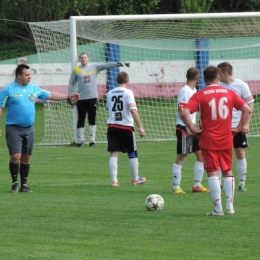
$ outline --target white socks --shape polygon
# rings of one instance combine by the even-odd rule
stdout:
[[[247,169],[247,162],[245,158],[241,160],[237,159],[237,168],[239,181],[239,185],[244,184],[245,184]],[[219,182],[221,186],[221,181],[222,173],[219,167]]]
[[[91,142],[95,142],[96,130],[96,125],[89,125],[88,128],[89,140],[90,144]],[[84,133],[85,129],[83,128],[78,128],[77,131],[78,139],[78,143],[84,142]]]
[[[109,167],[111,179],[111,182],[116,181],[114,182],[118,182],[117,177],[118,162],[118,158],[116,157],[110,157],[109,162]]]
[[[219,177],[218,175],[219,183],[219,185],[222,185],[222,172],[219,166],[218,168],[218,173]]]
[[[89,140],[90,144],[91,142],[95,142],[96,130],[96,125],[89,125],[88,128]]]
[[[208,186],[210,190],[211,197],[213,201],[215,208],[214,207],[215,212],[219,212],[222,211],[221,194],[221,189],[219,183],[218,177],[209,177],[208,180]]]
[[[221,194],[221,190],[219,182],[218,177],[209,177],[208,180],[208,184],[210,191],[211,196],[215,207],[214,209],[217,213],[218,212],[222,211]],[[226,209],[228,210],[233,209],[234,193],[235,186],[235,182],[234,177],[225,177],[224,180],[224,188],[226,196]]]
[[[114,181],[118,182],[117,176],[118,166],[118,158],[116,157],[110,157],[109,162],[109,167],[111,179],[112,183]],[[132,158],[130,159],[129,160],[129,164],[130,170],[132,177],[133,180],[138,180],[139,176],[138,175],[138,170],[139,166],[138,159],[136,158]]]
[[[110,157],[109,162],[109,167],[111,179],[112,183],[113,181],[118,182],[117,176],[118,168],[118,158],[116,157]],[[130,159],[129,160],[129,165],[133,181],[134,180],[138,180],[139,177],[138,172],[139,165],[138,160],[137,158],[132,158]]]
[[[139,176],[138,173],[139,175],[138,171],[139,167],[138,159],[136,158],[133,158],[129,159],[129,164],[130,170],[132,177],[133,180],[138,180]]]
[[[84,142],[84,130],[86,129],[82,128],[78,128],[77,131],[78,139],[78,143]]]
[[[200,186],[203,178],[204,169],[204,165],[203,162],[196,161],[194,165],[194,181],[193,186],[195,187]]]
[[[200,186],[203,178],[204,168],[203,162],[196,161],[194,165],[194,182],[193,186],[196,187],[196,186]],[[180,187],[181,180],[182,176],[182,166],[174,163],[172,169],[173,184],[173,188],[174,190],[177,186]]]
[[[181,170],[182,168],[183,167],[174,163],[173,166],[172,170],[173,182],[173,188],[174,190],[177,186],[180,187],[181,180],[182,174]]]
[[[229,209],[233,209],[234,193],[235,186],[235,182],[234,177],[225,177],[224,180],[224,188],[226,196],[226,209],[229,210]]]
[[[239,180],[239,185],[244,184],[245,184],[246,175],[247,171],[247,162],[245,158],[241,160],[239,160],[237,158],[237,168]]]

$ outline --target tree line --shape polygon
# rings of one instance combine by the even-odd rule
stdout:
[[[33,38],[27,22],[36,22],[62,20],[69,19],[70,16],[108,15],[164,14],[193,13],[226,12],[256,11],[260,10],[260,0],[174,0],[91,0],[1,0],[0,13],[0,42],[5,43],[15,42],[23,40],[33,43]]]

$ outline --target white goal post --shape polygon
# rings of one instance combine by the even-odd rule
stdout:
[[[119,67],[130,75],[129,88],[133,90],[136,98],[138,108],[146,133],[145,140],[170,140],[175,138],[176,100],[179,90],[185,83],[187,68],[198,67],[201,72],[201,77],[198,87],[203,88],[202,70],[208,65],[215,65],[226,60],[233,65],[234,76],[247,82],[255,99],[254,111],[251,123],[249,136],[260,136],[259,119],[260,69],[260,12],[238,13],[175,14],[161,15],[79,16],[61,21],[29,23],[33,34],[39,59],[42,69],[36,72],[42,77],[42,88],[57,92],[67,93],[69,78],[72,70],[78,63],[78,57],[81,52],[87,52],[90,58],[90,62],[97,63],[112,61],[130,62],[131,68]],[[74,107],[74,114],[71,107],[66,102],[48,102],[44,105],[45,119],[45,133],[42,145],[62,145],[76,142],[76,134],[77,112]],[[96,138],[97,142],[106,142],[106,129],[105,95],[107,91],[115,86],[115,71],[111,70],[99,72],[97,87],[98,85],[97,133]],[[85,140],[88,140],[86,124]]]

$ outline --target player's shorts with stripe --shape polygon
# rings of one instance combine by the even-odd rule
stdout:
[[[17,154],[18,153],[22,153],[31,155],[33,151],[34,137],[34,126],[28,127],[22,127],[11,125],[6,125],[6,138],[7,144],[9,151],[9,155]]]
[[[204,163],[204,168],[207,172],[208,173],[214,172],[218,172],[219,165],[222,171],[227,171],[232,169],[232,146],[230,149],[222,150],[208,150],[201,148],[202,155]]]
[[[108,151],[111,152],[117,151],[125,153],[128,153],[133,152],[137,150],[136,139],[135,133],[133,127],[127,126],[116,125],[112,124],[114,125],[108,125],[107,133],[108,147]]]
[[[242,134],[241,132],[239,133],[235,135],[234,134],[233,141],[233,147],[236,148],[244,148],[248,147],[248,142],[246,134]]]
[[[187,154],[195,152],[200,150],[199,143],[199,141],[197,137],[193,136],[187,134],[186,126],[178,125],[176,127],[177,146],[177,154]]]

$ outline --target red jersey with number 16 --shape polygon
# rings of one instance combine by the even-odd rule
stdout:
[[[232,148],[233,142],[232,134],[231,130],[232,112],[234,106],[238,111],[245,103],[236,93],[231,90],[222,87],[217,85],[210,85],[194,94],[186,105],[185,107],[189,109],[191,113],[198,111],[200,111],[200,128],[204,129],[200,136],[199,141],[200,147],[209,150],[223,150],[227,149]]]

